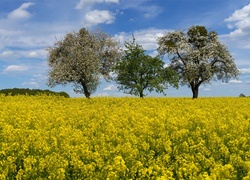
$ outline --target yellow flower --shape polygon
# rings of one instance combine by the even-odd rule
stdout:
[[[133,98],[93,98],[89,100],[82,98],[64,98],[44,95],[34,96],[0,96],[0,179],[69,179],[73,178],[78,179],[162,179],[242,179],[247,180],[250,176],[249,128],[250,124],[250,102],[248,98],[202,98],[194,100],[185,98],[147,98],[143,99]]]

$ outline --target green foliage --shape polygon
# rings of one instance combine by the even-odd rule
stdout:
[[[219,42],[218,37],[216,32],[212,31],[208,32],[208,30],[203,26],[191,26],[187,32],[183,31],[176,31],[167,33],[165,36],[159,38],[158,41],[159,46],[158,50],[161,56],[168,54],[170,61],[170,68],[174,70],[179,73],[180,77],[180,83],[183,85],[187,85],[191,87],[193,94],[193,98],[198,98],[198,90],[200,85],[209,83],[213,80],[216,79],[228,82],[229,79],[238,77],[239,71],[234,63],[234,59],[225,45]]]
[[[22,95],[37,95],[41,94],[52,95],[57,95],[62,96],[66,98],[67,98],[71,97],[65,92],[56,92],[48,90],[33,89],[23,88],[14,88],[10,89],[4,89],[0,90],[0,94],[11,95],[11,96]]]
[[[245,94],[242,93],[238,96],[241,97],[246,97]]]
[[[87,98],[89,98],[91,94],[95,92],[98,85],[100,77],[103,76],[106,80],[110,79],[109,73],[114,63],[118,59],[120,55],[118,43],[114,40],[108,35],[99,30],[94,32],[91,32],[83,28],[77,32],[67,33],[63,40],[59,40],[55,42],[54,47],[48,48],[48,58],[49,72],[48,74],[49,78],[48,82],[48,86],[53,87],[59,84],[64,85],[69,84],[73,84],[73,90],[77,93],[84,93]]]
[[[144,91],[147,90],[150,92],[155,91],[159,93],[164,93],[164,90],[167,89],[170,84],[178,88],[178,78],[176,73],[168,68],[164,68],[164,62],[158,57],[152,57],[145,54],[145,50],[140,45],[136,43],[134,36],[133,41],[129,42],[125,42],[125,46],[126,50],[123,56],[114,69],[118,76],[113,79],[119,84],[118,88],[126,93],[133,95],[140,96],[141,98],[145,96]]]

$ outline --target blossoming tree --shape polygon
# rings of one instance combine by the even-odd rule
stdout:
[[[177,72],[180,76],[180,81],[182,85],[188,85],[191,89],[193,94],[193,98],[198,98],[198,91],[201,84],[209,83],[214,79],[221,80],[227,82],[231,78],[237,78],[239,74],[239,70],[238,70],[233,58],[230,53],[227,47],[218,40],[218,34],[214,31],[207,32],[209,31],[203,26],[192,26],[186,31],[178,31],[170,32],[163,36],[158,39],[158,52],[162,55],[167,54],[170,60],[170,67]]]

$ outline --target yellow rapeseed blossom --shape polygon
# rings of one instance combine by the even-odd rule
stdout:
[[[85,179],[89,180],[98,179],[109,180],[120,179],[154,179],[159,180],[190,179],[196,180],[235,179],[250,179],[250,98],[201,98],[197,99],[179,98],[94,98],[90,99],[78,98],[66,98],[55,96],[8,96],[0,95],[0,179],[61,179]]]

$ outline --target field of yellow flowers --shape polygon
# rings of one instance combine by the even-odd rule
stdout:
[[[206,179],[216,180],[227,179],[237,179],[250,180],[250,98],[200,98],[195,100],[187,98],[94,98],[90,99],[80,98],[66,98],[55,96],[8,96],[0,95],[0,179],[80,179],[98,180],[103,179],[117,180],[122,179],[156,179],[160,180],[189,179],[197,180]]]

